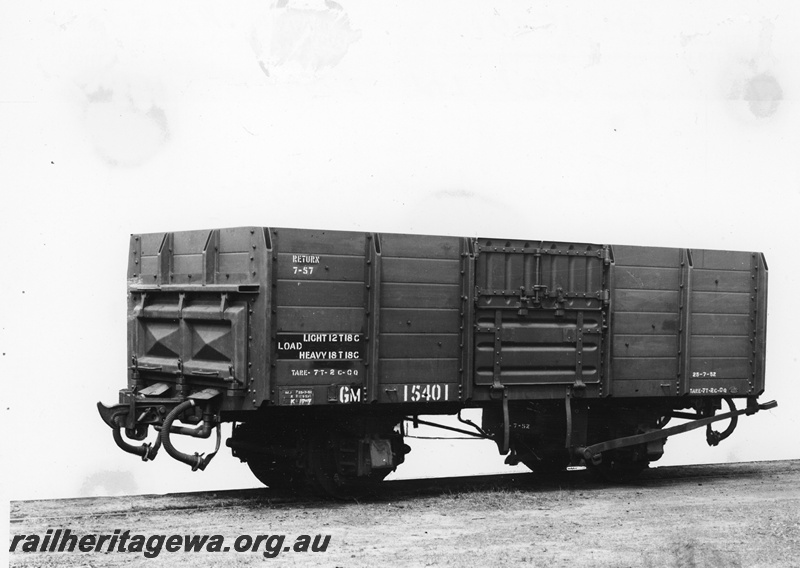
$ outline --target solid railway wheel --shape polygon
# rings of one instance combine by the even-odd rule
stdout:
[[[327,497],[345,497],[346,492],[342,480],[337,471],[335,459],[334,437],[324,434],[317,434],[308,442],[306,479],[312,491],[320,496]]]
[[[337,468],[336,453],[339,448],[339,437],[334,434],[316,434],[308,443],[307,464],[305,478],[311,491],[322,497],[338,499],[353,499],[375,491],[377,486],[393,469],[376,469],[366,476],[356,477],[341,474]]]
[[[567,452],[554,453],[541,454],[541,456],[535,457],[526,457],[521,460],[523,464],[537,474],[544,475],[556,475],[564,472],[569,464],[570,460]]]
[[[619,453],[612,451],[602,453],[602,460],[598,465],[592,462],[588,459],[586,463],[587,469],[596,477],[607,482],[625,484],[633,481],[649,466],[649,461],[634,461],[623,453]]]
[[[302,472],[297,468],[284,463],[272,456],[265,455],[263,456],[252,456],[248,458],[247,463],[251,471],[258,480],[269,488],[281,492],[296,493],[301,490],[302,486],[303,478]]]

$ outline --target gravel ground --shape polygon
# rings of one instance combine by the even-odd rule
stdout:
[[[149,539],[158,535],[222,535],[220,552],[168,552],[165,545],[153,559],[140,552],[108,551],[107,542],[96,552],[23,552],[24,539],[10,555],[10,566],[235,566],[268,563],[284,566],[451,566],[634,567],[800,567],[800,460],[659,468],[646,471],[634,484],[610,487],[596,482],[584,471],[572,471],[559,478],[538,478],[532,475],[388,482],[378,495],[359,501],[335,502],[279,496],[266,489],[209,493],[11,502],[10,537],[69,528],[73,534],[139,534]],[[256,551],[236,552],[235,541],[240,536],[279,535],[261,540]],[[325,551],[303,550],[303,536],[331,535]],[[264,558],[268,548],[277,550],[275,558]]]

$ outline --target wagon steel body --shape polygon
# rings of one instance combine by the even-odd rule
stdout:
[[[172,445],[171,434],[207,437],[220,422],[237,422],[229,447],[268,485],[296,485],[305,480],[327,492],[384,476],[402,462],[407,451],[398,422],[423,415],[458,413],[463,408],[483,408],[483,422],[473,433],[495,440],[509,463],[522,462],[537,470],[559,469],[582,462],[612,477],[626,476],[661,456],[665,437],[697,426],[708,426],[709,443],[717,443],[733,429],[717,434],[709,422],[773,406],[756,403],[764,389],[767,303],[767,265],[761,253],[514,240],[250,227],[243,228],[131,235],[128,266],[129,376],[118,405],[98,407],[122,448],[150,460],[162,442],[172,456],[202,470],[211,457],[183,454]],[[134,445],[122,437],[144,440],[149,424],[161,431],[155,444]],[[672,416],[692,419],[687,425],[665,428]],[[716,414],[726,398],[732,412]],[[746,400],[746,409],[735,410],[735,398]],[[177,426],[176,419],[197,427]]]

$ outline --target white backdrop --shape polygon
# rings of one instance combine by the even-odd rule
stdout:
[[[706,448],[702,431],[669,441],[663,464],[796,458],[800,392],[794,338],[798,276],[797,243],[800,53],[800,9],[795,2],[618,2],[524,3],[293,1],[276,3],[143,2],[139,3],[2,3],[0,10],[0,184],[3,188],[0,233],[0,356],[3,500],[256,486],[255,479],[224,448],[204,474],[164,457],[147,465],[117,449],[93,407],[98,399],[113,403],[126,378],[125,276],[129,233],[250,225],[482,236],[765,251],[771,271],[767,398],[778,398],[780,408],[741,421],[738,433],[717,448]],[[438,475],[504,469],[494,446],[457,441],[438,453],[419,442],[398,475]]]

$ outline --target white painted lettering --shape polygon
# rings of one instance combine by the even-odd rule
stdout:
[[[292,262],[296,264],[320,264],[320,255],[296,254],[292,254]]]

